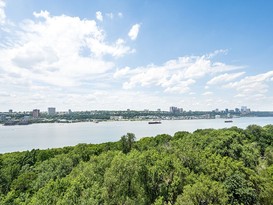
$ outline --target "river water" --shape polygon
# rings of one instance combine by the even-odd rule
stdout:
[[[244,118],[233,118],[233,123],[225,123],[223,119],[185,120],[165,120],[160,124],[150,124],[146,121],[110,121],[97,123],[87,122],[64,124],[59,123],[43,124],[33,124],[25,126],[0,126],[0,153],[29,150],[34,149],[42,149],[62,147],[75,145],[79,143],[93,143],[93,144],[119,140],[121,136],[129,132],[134,133],[137,139],[149,136],[155,136],[158,134],[168,134],[172,135],[178,131],[187,131],[192,132],[197,129],[212,128],[216,128],[214,129],[236,126],[241,128],[245,128],[251,124],[255,124],[263,126],[269,124],[273,124],[273,117],[248,117]]]

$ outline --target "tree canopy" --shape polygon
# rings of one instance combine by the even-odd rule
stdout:
[[[261,204],[270,205],[273,201],[273,125],[263,126],[251,125],[244,129],[234,127],[226,129],[200,129],[192,133],[180,131],[171,136],[164,134],[153,137],[145,137],[137,141],[133,133],[126,133],[119,141],[99,144],[81,144],[71,147],[8,153],[0,155],[0,204],[6,205],[63,204],[106,204],[147,205],[151,204],[158,205],[205,205],[222,204],[245,205]]]

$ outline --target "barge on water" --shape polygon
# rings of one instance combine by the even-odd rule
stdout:
[[[161,124],[161,121],[151,121],[149,122],[147,123],[149,124]]]

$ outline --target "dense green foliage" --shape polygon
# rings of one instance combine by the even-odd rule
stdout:
[[[262,127],[255,125],[250,125],[245,130],[235,127],[217,130],[212,129],[198,130],[192,133],[184,132],[178,132],[172,137],[166,134],[145,138],[135,141],[135,136],[130,133],[121,137],[121,141],[96,145],[86,144],[80,144],[74,147],[9,153],[0,155],[0,204],[23,204],[27,205],[35,204],[39,205],[57,204],[61,205],[78,204],[88,205],[97,204],[134,204],[138,205],[145,204],[163,205],[168,204],[182,205],[221,204],[245,204],[249,205],[260,204],[273,204],[273,124]]]

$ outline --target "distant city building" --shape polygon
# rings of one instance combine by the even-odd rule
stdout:
[[[11,109],[9,109],[9,113],[12,113],[14,111]]]
[[[110,116],[110,120],[122,120],[123,118],[123,116]]]
[[[159,109],[157,109],[158,112],[162,112],[161,111],[160,107]]]
[[[41,117],[40,116],[40,110],[38,109],[34,109],[32,113],[32,117],[35,118]]]
[[[239,108],[235,108],[235,112],[238,113],[240,112],[240,109]]]
[[[215,115],[215,119],[220,119],[221,116],[219,115]]]
[[[22,120],[27,121],[30,119],[30,116],[24,116],[22,119]]]
[[[0,120],[2,121],[6,120],[6,116],[4,115],[0,115]]]
[[[229,109],[226,108],[225,111],[227,114],[229,111]]]
[[[170,107],[170,112],[173,113],[182,113],[183,112],[183,108],[180,108],[173,106]]]
[[[241,106],[241,112],[247,112],[247,106]]]
[[[56,108],[52,107],[49,107],[48,110],[48,114],[51,115],[55,115],[56,113]]]
[[[68,112],[69,115],[73,114],[72,113],[71,109],[69,109]]]
[[[217,108],[213,111],[218,113],[219,111],[219,109]]]
[[[241,112],[244,113],[250,113],[252,111],[248,108],[246,107],[248,106],[242,106],[241,108]]]

